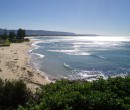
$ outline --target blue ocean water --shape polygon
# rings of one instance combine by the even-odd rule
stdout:
[[[30,62],[34,65],[37,69],[46,73],[49,79],[56,79],[61,78],[76,79],[93,80],[101,76],[105,78],[106,78],[110,76],[114,77],[117,76],[123,76],[130,75],[130,37],[124,37],[104,36],[36,36],[36,37],[29,38],[35,42],[32,45],[32,49],[29,51],[32,57]]]

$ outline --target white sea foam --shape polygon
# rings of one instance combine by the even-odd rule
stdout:
[[[107,59],[107,57],[99,56],[98,57],[102,59]]]
[[[91,55],[91,54],[87,52],[83,52],[79,50],[48,50],[46,51],[57,52],[64,53],[70,55]]]
[[[48,39],[43,41],[46,43],[50,43],[54,44],[54,46],[58,47],[58,44],[56,43],[64,43],[68,46],[68,50],[63,50],[65,49],[64,45],[62,48],[61,46],[61,50],[49,50],[47,51],[59,52],[64,53],[70,55],[89,55],[91,54],[90,51],[100,50],[104,50],[119,49],[123,47],[122,45],[124,45],[124,42],[130,42],[130,39],[127,37],[120,37],[100,36],[94,37],[90,36],[92,37],[84,36],[79,36],[73,37],[67,36],[65,37],[59,37],[55,39]],[[73,46],[73,51],[72,49]]]
[[[123,78],[129,75],[127,74],[116,74],[118,75],[114,75],[110,76],[113,78],[118,77],[123,77]]]
[[[97,79],[101,77],[104,79],[107,79],[108,77],[107,75],[106,77],[102,71],[95,71],[91,70],[93,71],[82,71],[78,73],[77,74],[77,78],[82,79],[89,81],[92,81]],[[124,73],[121,74],[111,75],[112,78],[119,77],[123,77],[123,78],[129,75],[127,74],[122,74]]]
[[[69,55],[86,55],[87,56],[92,54],[85,52],[78,52],[76,53],[69,53]]]
[[[102,56],[98,55],[94,55],[97,57],[101,59],[106,59],[107,60],[109,58]]]
[[[35,59],[41,58],[44,58],[46,56],[38,53],[33,53],[33,54],[39,56]]]
[[[69,69],[74,69],[72,67],[64,62],[64,67],[65,67]]]
[[[45,41],[46,43],[50,43],[61,42],[59,43],[64,42],[70,43],[68,42],[79,44],[86,44],[86,42],[92,42],[98,44],[104,44],[109,43],[110,45],[110,42],[114,42],[112,43],[117,42],[129,42],[130,40],[130,38],[128,37],[123,37],[125,36],[120,37],[110,36],[98,36],[94,37],[90,36],[80,36],[72,37],[74,36],[69,36],[63,37],[65,36],[58,36],[60,37],[57,36],[54,40],[54,37],[48,37],[53,39],[46,39]]]
[[[35,49],[30,49],[29,52],[30,53]]]
[[[36,45],[42,41],[36,41],[33,43],[32,44],[33,47],[37,47],[39,45]]]
[[[130,40],[128,37],[118,37],[100,36],[94,37],[90,36],[92,37],[86,36],[80,36],[74,37],[66,36],[67,37],[60,36],[62,37],[57,37],[55,40],[52,36],[53,39],[45,39],[43,40],[42,38],[41,42],[39,39],[33,38],[32,40],[35,42],[31,45],[35,48],[33,48],[34,50],[37,49],[40,47],[36,44],[44,42],[47,43],[51,43],[55,45],[53,46],[59,46],[55,44],[59,42],[62,43],[72,44],[75,52],[69,52],[70,51],[74,51],[72,50],[68,50],[68,54],[67,52],[66,54],[72,55],[73,54],[78,55],[87,55],[87,53],[82,50],[83,48],[87,50],[88,48],[89,52],[92,48],[95,48],[100,50],[104,50],[115,49],[113,48],[117,49],[119,47],[117,46],[123,45],[123,42],[129,42]],[[59,52],[65,53],[63,52],[61,51],[63,50],[60,51],[59,49]],[[30,50],[31,53],[33,50]],[[81,52],[83,53],[80,54],[79,52]],[[77,53],[76,51],[80,51]],[[82,49],[80,48],[83,47]],[[56,52],[56,50],[54,51]],[[58,49],[57,51],[58,53]]]
[[[44,42],[43,40],[35,39],[31,40],[34,42],[30,45],[33,47],[29,50],[30,54],[32,51],[37,49],[41,47],[37,44]]]
[[[70,68],[70,66],[68,64],[64,63],[64,66],[68,68]]]
[[[94,71],[96,70],[86,71],[88,70],[83,71],[83,70],[75,72],[77,71],[75,70],[74,74],[69,75],[70,79],[75,80],[77,79],[82,80],[91,81],[96,80],[101,77],[104,79],[107,79],[108,77],[109,76],[105,76],[103,72],[104,71]],[[114,78],[119,77],[123,77],[123,78],[127,76],[128,76],[128,74],[124,74],[122,73],[123,74],[110,75],[110,77]]]
[[[79,79],[88,81],[92,81],[97,79],[101,77],[104,77],[102,78],[107,79],[106,75],[105,77],[102,71],[93,71],[95,70],[90,71],[84,70],[86,71],[80,70],[82,71],[77,71],[77,72],[73,74],[75,75],[70,75],[70,76],[72,80]]]

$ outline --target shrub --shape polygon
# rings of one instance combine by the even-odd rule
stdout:
[[[29,89],[27,89],[26,84],[22,81],[21,80],[17,81],[13,81],[11,82],[7,80],[3,81],[0,79],[0,109],[14,109],[18,107],[18,105],[25,105],[29,99],[32,95]]]
[[[26,106],[22,107],[20,106],[18,110],[126,110],[130,109],[130,77],[123,78],[119,77],[115,78],[109,78],[106,80],[102,79],[104,78],[99,78],[98,80],[90,82],[80,82],[65,80],[57,81],[56,83],[52,83],[47,85],[42,86],[41,89],[38,90],[35,95]]]

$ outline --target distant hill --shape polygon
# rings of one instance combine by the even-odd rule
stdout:
[[[37,35],[50,36],[63,36],[61,35],[65,36],[63,35],[68,36],[73,36],[77,34],[74,33],[66,32],[52,31],[38,30],[26,30],[26,34],[29,35]]]
[[[63,32],[53,31],[39,30],[24,30],[26,31],[26,35],[29,36],[29,35],[32,36],[40,35],[41,36],[63,36],[61,35],[66,36],[75,36],[76,34],[75,33],[67,32]],[[0,27],[0,34],[3,34],[5,29],[1,29]],[[6,30],[8,35],[10,31],[13,31],[11,30]],[[13,30],[16,34],[17,32],[17,30]]]
[[[26,31],[26,35],[29,36],[98,36],[95,34],[76,34],[71,32],[67,32],[53,31],[39,30],[24,30]],[[0,34],[3,34],[5,29],[1,29],[0,27]],[[11,30],[7,30],[7,34],[9,34],[10,31],[13,31]],[[16,34],[17,32],[17,30],[13,30]]]
[[[0,33],[1,35],[4,31],[4,30],[0,28]]]

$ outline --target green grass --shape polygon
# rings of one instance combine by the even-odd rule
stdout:
[[[11,46],[9,45],[12,43],[8,40],[5,41],[5,45]]]
[[[10,46],[11,42],[9,40],[5,40],[5,42],[1,44],[0,45],[1,46]]]

